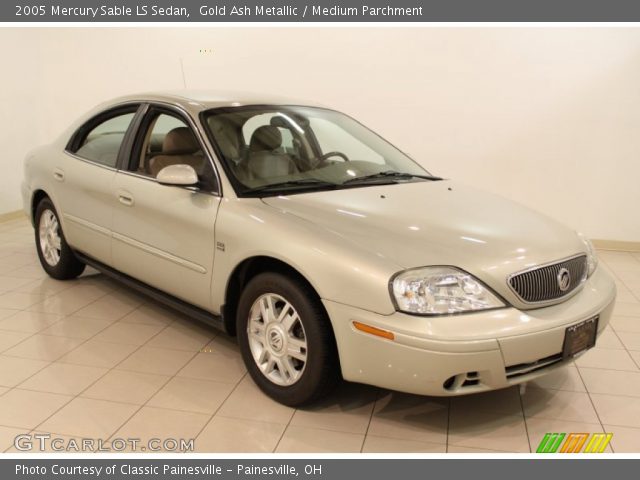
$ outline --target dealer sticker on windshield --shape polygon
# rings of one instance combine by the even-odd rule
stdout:
[[[571,326],[566,329],[563,347],[563,357],[566,358],[572,357],[578,355],[591,348],[595,345],[598,321],[599,316],[597,316]]]

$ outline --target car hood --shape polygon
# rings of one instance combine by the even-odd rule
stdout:
[[[355,248],[363,249],[394,262],[400,269],[432,265],[452,265],[472,273],[504,296],[513,297],[505,281],[510,274],[538,265],[562,259],[585,251],[585,247],[574,231],[550,218],[502,197],[451,181],[426,181],[373,186],[263,198],[263,202],[282,211],[319,225],[353,243]]]

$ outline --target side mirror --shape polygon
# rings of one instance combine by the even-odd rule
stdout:
[[[198,183],[198,177],[193,167],[185,164],[176,164],[174,165],[170,165],[161,169],[156,178],[159,183],[165,185],[192,186]]]

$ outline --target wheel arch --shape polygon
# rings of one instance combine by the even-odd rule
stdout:
[[[32,195],[30,207],[30,219],[33,225],[35,225],[35,218],[36,210],[38,205],[43,199],[48,198],[52,202],[51,196],[43,189],[35,189]]]
[[[257,255],[245,259],[236,265],[229,276],[226,286],[224,298],[224,304],[222,308],[225,329],[231,335],[236,335],[236,316],[239,299],[244,287],[252,278],[261,273],[266,272],[274,272],[286,275],[302,282],[308,286],[315,294],[319,302],[321,298],[317,290],[304,274],[287,262],[277,258],[265,255]]]

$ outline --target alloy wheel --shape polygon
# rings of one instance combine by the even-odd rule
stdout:
[[[254,360],[262,374],[275,384],[282,386],[290,386],[297,382],[303,374],[307,361],[307,340],[302,322],[298,313],[291,303],[281,296],[273,293],[266,293],[257,298],[250,309],[247,331],[250,349]]]
[[[50,266],[54,267],[58,264],[60,260],[62,244],[58,219],[52,211],[48,209],[44,211],[40,217],[39,228],[39,239],[41,252],[45,260]]]

